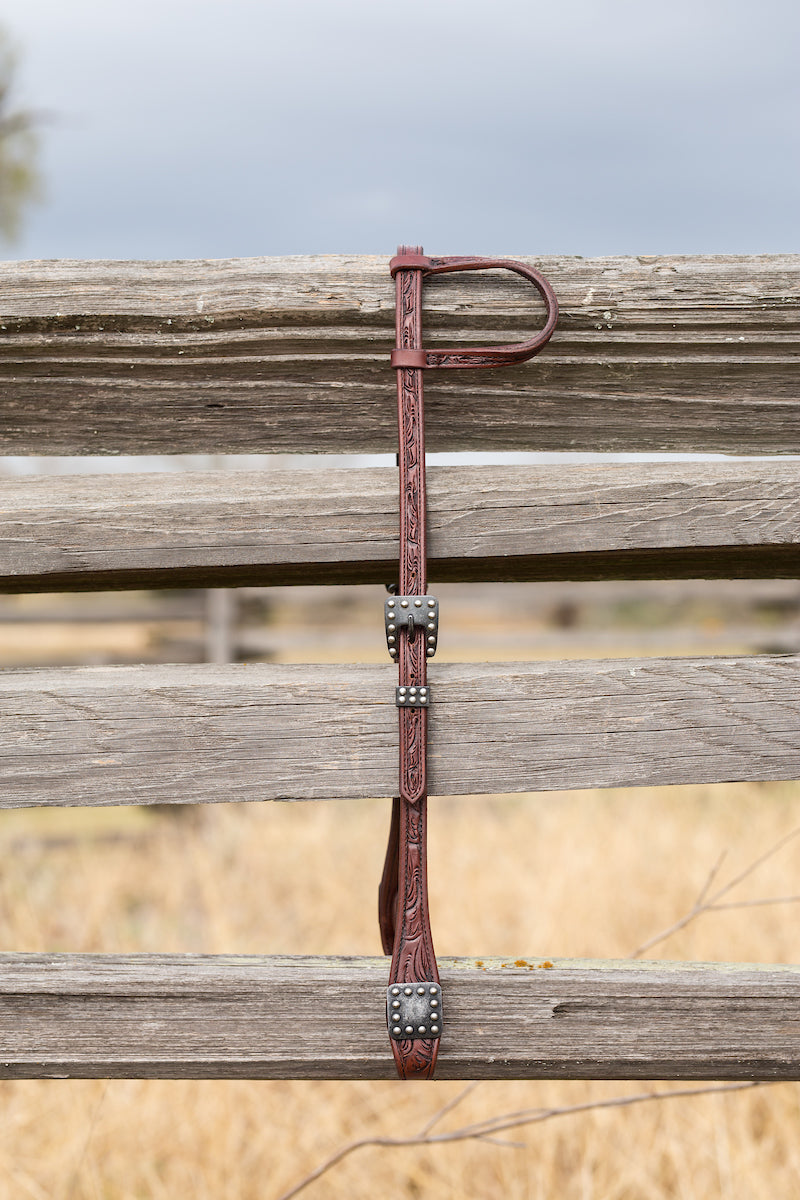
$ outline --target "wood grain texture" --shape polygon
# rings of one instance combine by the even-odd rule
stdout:
[[[385,1028],[386,959],[151,955],[0,955],[0,1078],[260,1078],[389,1079],[396,1074]],[[446,1010],[436,1078],[800,1079],[800,966],[614,962],[531,958],[521,968],[506,960],[439,959]]]
[[[393,666],[236,665],[109,667],[7,671],[0,676],[0,806],[129,804],[388,797],[396,790],[397,730]],[[800,656],[735,658],[610,660],[594,662],[431,664],[429,790],[432,795],[526,792],[573,788],[800,778]]]
[[[207,586],[217,584],[375,583],[396,579],[398,555],[398,489],[396,469],[355,469],[332,471],[219,472],[131,476],[33,477],[0,481],[0,590],[8,592],[126,587]],[[693,464],[677,463],[563,467],[559,466],[441,467],[428,470],[429,570],[434,581],[574,579],[695,575],[731,577],[797,576],[800,541],[800,462],[742,462]]]
[[[395,443],[391,350],[394,294],[386,257],[311,256],[188,262],[11,262],[0,270],[0,385],[3,395],[0,452],[8,454],[63,454],[392,451]],[[800,255],[744,257],[524,258],[550,278],[562,304],[559,328],[543,355],[526,364],[481,372],[429,372],[426,379],[428,449],[433,450],[711,450],[735,453],[798,453],[800,426],[796,371],[800,347]],[[456,346],[519,340],[539,321],[538,301],[523,280],[499,273],[433,278],[425,286],[425,341]]]

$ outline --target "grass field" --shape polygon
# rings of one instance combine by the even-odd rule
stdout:
[[[205,810],[0,811],[0,950],[40,951],[378,954],[376,894],[389,818],[386,802],[213,806]],[[800,784],[747,785],[432,800],[430,846],[433,929],[439,954],[522,957],[623,957],[688,911],[714,864],[727,851],[717,879],[721,885],[800,824]],[[0,1200],[275,1200],[353,1138],[412,1135],[464,1090],[460,1083],[0,1082]],[[435,1147],[362,1149],[302,1193],[317,1200],[494,1200],[775,1200],[800,1194],[799,1086],[787,1085],[567,1115],[509,1134],[518,1147],[470,1141]],[[784,581],[750,586],[576,585],[572,591],[540,584],[440,589],[449,614],[440,657],[452,660],[790,650],[799,644],[797,596]],[[24,624],[75,607],[75,597],[6,597],[8,624],[0,629],[0,665],[124,661],[163,656],[192,635],[188,656],[203,651],[193,609],[181,628],[109,620],[138,603],[149,614],[156,597],[98,597],[106,623]],[[248,655],[280,661],[383,661],[380,588],[328,589],[321,608],[318,589],[277,589],[265,600],[268,624],[250,629]],[[798,907],[791,904],[708,912],[651,950],[650,958],[787,962],[799,960]],[[442,1130],[522,1108],[574,1105],[649,1090],[639,1083],[481,1083],[441,1123]],[[726,899],[745,901],[800,893],[800,838],[790,842]]]
[[[378,953],[375,897],[389,812],[383,802],[218,806],[174,814],[129,810],[0,812],[0,949],[19,950]],[[721,884],[800,823],[800,784],[750,785],[433,800],[431,820],[432,915],[437,947],[441,954],[622,957],[687,911],[722,850]],[[459,1083],[0,1082],[0,1200],[123,1200],[192,1197],[198,1200],[274,1200],[341,1145],[356,1137],[412,1134],[463,1089]],[[511,1200],[619,1200],[795,1197],[800,1177],[800,1086],[784,1083],[755,1090],[565,1116],[509,1135],[520,1147],[471,1142],[435,1147],[360,1150],[302,1194],[334,1200],[501,1197]],[[740,908],[703,915],[653,950],[650,957],[781,962],[798,961],[798,911],[794,905]],[[443,1129],[519,1108],[565,1105],[646,1090],[640,1083],[481,1083],[442,1123]],[[800,839],[790,842],[728,897],[740,901],[795,894],[800,866]]]

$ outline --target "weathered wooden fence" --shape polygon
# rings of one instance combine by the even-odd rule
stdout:
[[[391,368],[394,294],[385,259],[329,257],[189,263],[6,263],[0,282],[2,418],[0,448],[6,454],[68,454],[394,451],[395,411]],[[545,354],[522,367],[426,381],[429,450],[703,451],[739,456],[800,454],[800,257],[544,259],[538,262],[560,296],[563,318]],[[371,666],[162,666],[16,671],[1,676],[2,806],[389,797],[395,785],[394,668]],[[0,954],[0,1076],[390,1077],[395,1073],[382,1016],[386,961],[369,959]],[[432,795],[800,777],[800,663],[796,655],[429,666],[437,697],[431,736]],[[14,591],[387,581],[397,559],[396,470],[387,467],[336,471],[29,478],[0,482],[0,589]],[[800,460],[717,461],[440,468],[429,471],[431,580],[798,577]],[[439,961],[448,993],[448,1027],[436,1074],[446,1077],[800,1078],[800,967],[563,961],[545,969],[445,959]],[[457,343],[514,340],[530,320],[525,285],[487,275],[426,283],[427,330]]]

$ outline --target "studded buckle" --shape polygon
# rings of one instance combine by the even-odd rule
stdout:
[[[439,1039],[443,1026],[441,986],[433,981],[391,984],[387,990],[387,1022],[390,1035],[394,1041],[429,1039]]]
[[[432,596],[391,596],[385,602],[385,627],[387,646],[392,659],[397,659],[400,631],[404,629],[411,640],[418,635],[424,637],[427,657],[433,657],[436,651],[438,640],[439,608],[438,600]]]

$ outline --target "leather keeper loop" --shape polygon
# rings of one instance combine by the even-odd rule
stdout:
[[[390,362],[391,367],[399,369],[405,368],[410,369],[422,369],[426,367],[427,363],[427,355],[425,350],[417,350],[397,348],[391,352]]]
[[[422,254],[414,253],[410,253],[402,255],[397,255],[390,260],[390,271],[393,278],[398,271],[411,269],[422,270],[428,270],[432,267],[432,262],[430,258]]]
[[[392,365],[397,366],[437,368],[461,368],[496,367],[524,361],[538,354],[549,340],[555,328],[558,315],[558,303],[550,283],[535,270],[524,263],[512,260],[471,257],[450,257],[430,258],[417,252],[398,256],[390,261],[400,270],[407,264],[412,267],[420,264],[419,268],[425,276],[457,272],[484,270],[509,270],[521,276],[534,285],[545,305],[547,315],[545,325],[535,336],[524,342],[512,344],[458,349],[432,348],[417,351],[425,361],[415,362],[402,362],[392,357]],[[421,278],[416,281],[421,288]]]

